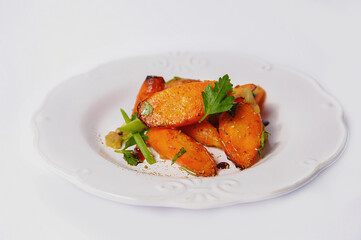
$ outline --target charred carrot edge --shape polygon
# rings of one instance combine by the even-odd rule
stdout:
[[[135,104],[133,110],[132,114],[133,114],[137,111],[137,107],[140,102],[151,96],[156,92],[158,92],[164,89],[165,87],[165,82],[163,78],[164,77],[156,76],[147,76],[140,89],[137,96]]]
[[[151,147],[162,156],[164,156],[169,159],[173,159],[180,151],[182,148],[186,151],[182,155],[177,158],[175,162],[187,170],[194,175],[207,177],[216,175],[216,163],[213,158],[211,154],[203,146],[198,143],[193,139],[180,131],[175,129],[157,128],[151,128],[146,134],[148,138],[147,143]]]
[[[180,128],[183,132],[205,146],[221,148],[222,149],[223,147],[219,134],[217,130],[211,123],[207,121],[204,121],[200,123],[196,123],[192,125],[184,126]]]
[[[224,145],[224,149],[228,157],[239,167],[243,169],[251,166],[259,160],[258,150],[261,145],[261,135],[263,130],[263,126],[260,114],[255,113],[255,109],[253,105],[240,102],[236,109],[235,116],[233,117],[227,112],[221,113],[219,120],[219,133]]]
[[[179,85],[155,93],[150,97],[138,104],[138,118],[149,127],[179,127],[196,123],[204,116],[204,110],[203,101],[201,93],[208,84],[214,86],[214,82],[198,82],[196,83],[191,83]]]

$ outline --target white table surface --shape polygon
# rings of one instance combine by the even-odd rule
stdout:
[[[221,1],[80,1],[12,1],[0,0],[0,119],[1,127],[0,149],[1,153],[0,180],[0,240],[21,239],[119,239],[132,237],[142,239],[340,239],[361,239],[361,159],[358,153],[361,116],[357,90],[361,79],[360,57],[361,53],[361,1]],[[215,209],[195,211],[169,208],[136,207],[105,200],[84,192],[61,177],[48,170],[33,143],[33,133],[30,122],[33,114],[39,107],[49,91],[67,78],[112,60],[130,56],[178,50],[207,50],[228,51],[251,54],[273,63],[289,66],[316,78],[327,91],[339,100],[344,108],[349,131],[348,144],[342,156],[314,180],[295,192],[270,200]]]

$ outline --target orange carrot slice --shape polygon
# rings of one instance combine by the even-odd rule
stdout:
[[[153,94],[152,96],[139,103],[138,108],[138,118],[150,127],[179,127],[196,123],[204,116],[204,110],[203,101],[201,93],[209,83],[214,87],[214,82],[199,82],[195,83],[189,83],[175,86]]]
[[[228,157],[240,168],[246,168],[251,166],[259,160],[258,150],[261,146],[261,135],[264,127],[261,118],[260,114],[255,112],[255,107],[251,104],[240,102],[236,108],[234,118],[227,112],[222,113],[219,118],[219,133],[224,145],[224,149]]]
[[[147,143],[156,151],[162,156],[164,156],[169,159],[173,159],[180,151],[182,148],[186,151],[177,158],[175,162],[186,169],[190,173],[197,176],[204,176],[204,177],[216,175],[216,163],[210,153],[205,148],[190,137],[178,130],[173,129],[159,128],[151,128],[147,133],[148,138]]]
[[[196,123],[192,125],[185,126],[180,128],[183,132],[205,146],[221,148],[222,149],[223,147],[219,134],[217,130],[211,123],[207,121],[204,121],[200,123]]]

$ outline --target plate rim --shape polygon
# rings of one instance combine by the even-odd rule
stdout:
[[[195,55],[203,53],[217,54],[236,57],[240,56],[252,59],[256,61],[276,67],[300,76],[316,86],[323,94],[337,106],[338,119],[342,128],[343,138],[337,150],[332,156],[317,164],[310,175],[307,176],[297,182],[277,191],[254,200],[248,201],[230,201],[223,203],[213,203],[202,206],[198,204],[193,205],[189,204],[182,204],[175,202],[156,202],[139,200],[136,197],[122,196],[104,191],[90,185],[75,175],[58,168],[50,163],[49,157],[45,155],[40,146],[40,125],[38,118],[45,109],[48,103],[49,98],[62,86],[76,78],[93,71],[99,69],[104,66],[121,60],[125,60],[130,58],[151,57],[166,55],[173,52],[168,51],[155,54],[137,55],[129,57],[120,58],[103,63],[87,70],[82,73],[76,74],[60,82],[47,93],[40,106],[33,114],[31,121],[31,127],[33,130],[33,143],[39,154],[44,161],[41,161],[47,169],[57,174],[81,189],[96,196],[113,201],[139,206],[170,207],[188,209],[207,209],[228,206],[238,204],[263,201],[285,195],[297,190],[313,180],[321,173],[339,159],[345,151],[349,136],[349,131],[345,113],[339,100],[333,94],[328,91],[313,77],[291,67],[279,64],[273,64],[254,56],[242,53],[236,53],[216,51],[187,51]]]

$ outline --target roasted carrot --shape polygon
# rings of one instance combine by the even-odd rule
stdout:
[[[257,84],[257,88],[252,92],[255,94],[255,100],[259,106],[261,108],[262,108],[266,98],[266,92],[263,88],[258,85]]]
[[[255,100],[261,109],[262,108],[264,101],[265,103],[266,94],[265,90],[261,87],[257,85],[253,84],[247,84],[243,85],[239,85],[234,88],[233,88],[232,92],[233,91],[232,95],[236,97],[234,98],[238,98],[241,96],[242,92],[245,88],[251,88],[251,90],[255,96]]]
[[[261,146],[261,137],[263,129],[263,126],[260,114],[255,112],[255,106],[241,101],[237,106],[233,117],[227,112],[221,113],[219,120],[219,133],[224,145],[224,149],[228,157],[240,168],[246,168],[251,166],[259,160],[258,150]]]
[[[180,128],[183,132],[197,141],[202,144],[206,146],[221,148],[222,149],[223,147],[217,130],[211,123],[207,121],[203,121],[203,122],[190,125],[184,126]]]
[[[240,97],[241,97],[241,96],[243,89],[248,88],[250,88],[252,92],[258,87],[254,84],[245,84],[243,85],[239,85],[235,86],[232,90],[232,94],[230,95],[233,95],[236,99]]]
[[[175,78],[167,82],[166,81],[165,88],[165,89],[175,86],[183,84],[197,82],[201,82],[200,80],[190,79],[180,78],[176,78],[175,76]]]
[[[165,86],[165,82],[163,78],[164,77],[156,76],[147,76],[140,89],[137,96],[134,108],[133,109],[133,114],[137,111],[137,107],[139,103],[140,102],[151,96],[156,92],[163,90]]]
[[[175,161],[176,163],[185,168],[185,170],[194,175],[207,177],[216,175],[216,163],[210,153],[203,146],[198,143],[193,139],[180,131],[175,129],[157,128],[151,128],[146,135],[148,138],[147,143],[157,152],[161,155],[171,160],[177,155],[179,156]],[[183,147],[183,153],[181,151]]]
[[[138,108],[138,118],[142,121],[149,127],[179,127],[196,123],[204,116],[204,110],[203,101],[201,93],[209,83],[213,87],[215,82],[198,82],[196,83],[189,83],[175,86],[153,94],[152,96],[139,103]]]

